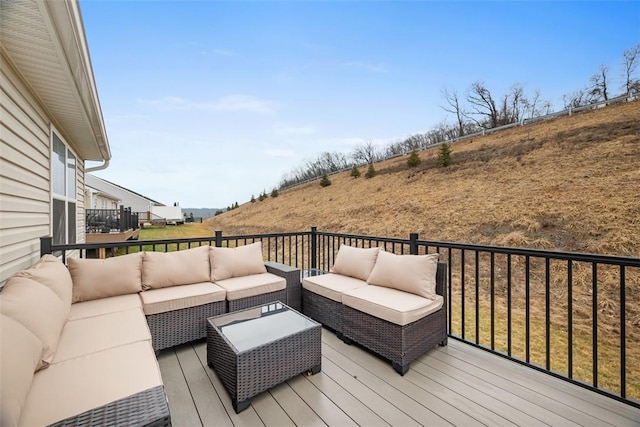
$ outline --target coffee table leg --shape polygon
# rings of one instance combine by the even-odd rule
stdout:
[[[236,399],[232,399],[232,404],[234,409],[236,413],[239,413],[243,411],[249,407],[251,403],[250,399],[245,400],[241,402],[237,402],[237,400]]]
[[[311,368],[311,369],[307,372],[311,374],[309,375],[314,375],[320,372],[321,372],[321,363],[317,365]]]

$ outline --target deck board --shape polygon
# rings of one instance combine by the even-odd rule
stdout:
[[[398,375],[386,361],[356,345],[346,345],[331,332],[322,330],[323,347],[322,372],[312,376],[299,375],[253,398],[251,406],[240,414],[235,414],[228,394],[214,371],[206,365],[206,344],[201,341],[165,350],[159,354],[158,359],[169,402],[173,424],[181,426],[227,426],[242,427],[265,426],[386,426],[427,425],[431,426],[470,425],[640,425],[640,410],[457,341],[449,340],[449,346],[434,349],[413,363],[405,376]]]

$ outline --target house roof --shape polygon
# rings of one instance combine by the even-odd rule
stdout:
[[[91,177],[88,179],[94,179],[96,180],[105,182],[122,190],[126,191],[135,195],[139,197],[147,200],[158,206],[165,206],[165,204],[161,203],[134,191],[122,186],[102,178],[96,176],[92,174],[87,174],[86,177]],[[95,185],[90,187],[95,188]]]
[[[94,193],[99,196],[119,202],[121,199],[109,193],[96,188],[85,184],[85,188],[90,189],[92,193]]]
[[[84,160],[110,160],[111,154],[99,101],[78,1],[74,0],[47,1],[42,0],[0,1],[0,14],[2,21],[0,28],[0,48],[18,73],[46,109],[57,129]]]

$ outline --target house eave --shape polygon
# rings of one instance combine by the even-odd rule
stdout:
[[[0,48],[48,113],[54,125],[83,160],[105,161],[111,158],[111,154],[99,100],[79,6],[77,0],[50,1],[36,0],[14,0],[9,2],[0,1],[0,14],[2,18],[0,29]]]

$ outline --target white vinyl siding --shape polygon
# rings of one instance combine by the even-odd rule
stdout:
[[[0,50],[0,284],[15,272],[33,265],[40,257],[40,237],[51,235],[51,175],[50,168],[51,144],[51,119],[12,67]],[[76,165],[76,241],[84,242],[84,213],[83,204],[84,173],[83,160],[78,157]]]

